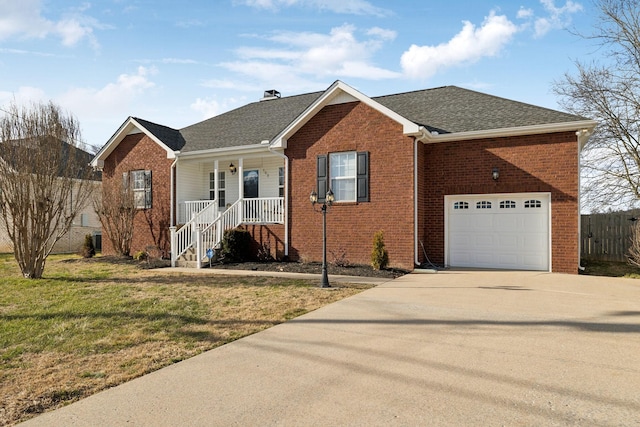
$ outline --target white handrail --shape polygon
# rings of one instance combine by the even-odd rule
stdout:
[[[179,230],[175,232],[172,238],[172,265],[174,265],[176,260],[191,247],[192,247],[195,241],[196,228],[203,225],[207,226],[214,222],[214,215],[217,210],[217,207],[215,203],[209,203],[204,209],[197,213],[193,214],[191,219]]]
[[[207,249],[212,249],[219,245],[222,241],[224,233],[227,229],[238,227],[242,223],[241,208],[243,204],[242,200],[238,200],[223,213],[218,216],[215,221],[202,229],[199,234],[199,241],[196,250],[197,265],[200,269],[202,261],[205,257]]]
[[[192,220],[194,214],[198,214],[211,205],[217,205],[217,200],[199,200],[195,201],[187,201],[179,203],[178,208],[178,219],[177,224],[183,224],[187,223],[191,218]],[[214,219],[218,214],[217,209],[209,212],[214,213]],[[211,221],[206,222],[210,223]]]
[[[227,229],[235,228],[244,223],[261,224],[275,224],[284,222],[284,197],[272,197],[268,198],[239,199],[219,215],[217,204],[210,201],[194,202],[188,202],[193,204],[200,203],[205,207],[197,213],[193,213],[191,219],[179,230],[171,229],[171,242],[172,266],[174,266],[178,258],[193,247],[196,251],[196,257],[199,269],[208,249],[216,248],[222,241],[224,233]]]

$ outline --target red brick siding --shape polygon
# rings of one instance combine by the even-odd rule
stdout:
[[[552,134],[431,144],[419,148],[424,154],[424,173],[421,179],[425,197],[419,203],[426,229],[424,238],[427,252],[433,262],[444,263],[444,196],[456,194],[551,192],[552,272],[576,273],[578,264],[578,146],[574,132]],[[491,173],[494,167],[499,168],[500,178],[496,181],[492,180]]]
[[[269,253],[272,258],[277,260],[281,260],[285,259],[285,250],[284,225],[280,224],[266,225],[256,225],[248,224],[243,226],[251,235],[253,239],[253,245],[251,249],[251,255],[261,260],[261,254]]]
[[[147,210],[139,210],[136,216],[134,226],[134,232],[131,250],[132,255],[141,250],[145,250],[147,246],[159,246],[167,256],[170,250],[170,236],[169,232],[170,218],[170,177],[172,160],[167,158],[167,152],[143,133],[127,135],[105,161],[103,173],[103,181],[114,180],[121,182],[123,173],[135,170],[152,170],[152,208]],[[103,234],[103,254],[113,254],[113,248],[107,237]]]
[[[391,266],[413,268],[414,225],[413,162],[414,143],[412,138],[402,136],[402,126],[362,103],[355,102],[325,107],[289,139],[286,154],[290,160],[290,255],[291,259],[313,260],[318,261],[322,259],[322,216],[317,205],[315,213],[309,201],[310,192],[316,188],[316,156],[333,152],[350,151],[369,151],[370,202],[357,203],[337,203],[329,209],[327,216],[327,244],[328,260],[332,260],[332,252],[338,256],[344,252],[348,262],[369,265],[374,233],[383,229]]]

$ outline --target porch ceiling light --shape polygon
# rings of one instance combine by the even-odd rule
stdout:
[[[499,176],[499,169],[496,167],[494,167],[492,172],[492,176],[493,180],[498,180]]]
[[[233,175],[235,175],[237,171],[237,170],[236,166],[232,163],[230,163],[229,168],[230,173]]]

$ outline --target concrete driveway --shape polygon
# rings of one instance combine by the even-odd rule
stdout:
[[[50,425],[241,426],[383,426],[451,425],[456,426],[640,425],[640,281],[531,272],[447,271],[434,274],[410,274],[281,325],[227,345],[31,420],[27,425]]]

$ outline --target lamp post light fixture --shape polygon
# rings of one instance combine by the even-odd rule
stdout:
[[[326,233],[326,215],[328,206],[331,206],[335,199],[334,195],[331,189],[325,194],[325,199],[321,206],[321,210],[323,218],[323,249],[322,272],[322,277],[320,287],[323,288],[329,288],[330,286],[328,278],[327,266]],[[317,202],[318,204],[318,196],[317,191],[313,190],[310,196],[310,201],[314,207]]]

